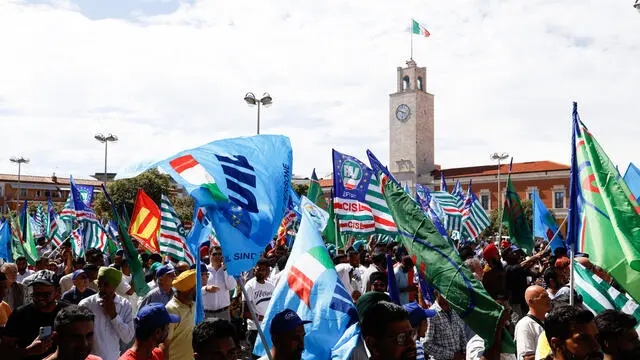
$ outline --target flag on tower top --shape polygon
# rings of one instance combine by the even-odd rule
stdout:
[[[430,32],[423,26],[413,19],[412,20],[412,30],[413,34],[423,35],[424,37],[428,37],[430,36]]]

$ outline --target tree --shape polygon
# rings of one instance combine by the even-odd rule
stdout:
[[[118,207],[118,211],[120,211],[120,204],[124,203],[128,213],[131,214],[135,201],[138,189],[140,188],[160,207],[161,194],[169,194],[169,190],[174,188],[174,183],[169,175],[162,174],[156,169],[151,169],[134,178],[117,180],[108,184],[107,190],[111,198]],[[94,207],[97,215],[101,217],[111,219],[111,208],[103,193],[99,193],[94,200]]]
[[[182,223],[193,220],[193,215],[194,207],[195,203],[193,198],[189,196],[176,196],[175,199],[169,199],[171,200],[175,210],[180,219]]]
[[[498,224],[501,224],[502,220],[501,216],[498,218],[498,209],[491,210],[490,217],[491,224],[481,233],[479,237],[485,239],[491,236],[495,236],[498,232]],[[530,200],[521,200],[521,204],[524,210],[525,216],[528,224],[532,229],[533,207],[533,202]],[[502,230],[501,231],[502,236],[508,235],[508,229],[503,225],[501,225]]]
[[[304,195],[306,196],[308,191],[309,185],[307,184],[297,184],[293,183],[292,186],[294,191],[300,196]]]

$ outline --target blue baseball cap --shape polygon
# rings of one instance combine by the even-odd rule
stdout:
[[[72,280],[74,280],[79,276],[86,273],[85,272],[83,269],[80,269],[75,271],[74,272],[72,276]]]
[[[403,307],[409,314],[409,320],[413,328],[417,328],[424,319],[432,318],[436,315],[436,311],[432,309],[425,309],[421,307],[416,301],[403,305]]]
[[[163,276],[171,273],[175,273],[175,269],[170,265],[163,265],[156,270],[156,279],[158,279]]]
[[[270,328],[270,332],[272,336],[275,334],[280,334],[288,332],[295,330],[298,326],[310,323],[313,321],[304,321],[298,316],[296,312],[290,309],[285,309],[285,310],[275,315],[271,323]]]
[[[135,328],[154,329],[159,328],[167,324],[180,322],[180,317],[177,315],[168,313],[165,306],[160,303],[151,303],[144,306],[139,310],[135,320]]]

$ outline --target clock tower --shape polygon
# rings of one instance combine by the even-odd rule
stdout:
[[[390,94],[389,125],[389,142],[390,146],[389,157],[389,169],[396,179],[403,184],[407,183],[413,192],[417,183],[432,186],[433,178],[431,174],[434,169],[434,95],[426,92],[426,67],[417,67],[414,60],[409,60],[405,68],[397,67],[397,92]]]

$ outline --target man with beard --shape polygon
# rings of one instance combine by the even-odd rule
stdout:
[[[247,319],[248,341],[251,346],[254,344],[258,333],[257,328],[265,315],[275,287],[267,278],[269,271],[269,264],[267,260],[262,257],[257,263],[254,269],[254,273],[255,277],[248,281],[245,286],[248,299],[245,299],[243,294],[243,300],[247,303],[245,307],[245,318]],[[253,307],[258,318],[258,324],[253,321],[248,305]]]
[[[370,360],[416,360],[416,330],[412,328],[407,311],[400,306],[386,301],[381,301],[368,308],[362,318],[362,334],[366,344],[371,354]]]
[[[91,310],[75,305],[71,305],[61,310],[57,315],[54,322],[52,338],[58,345],[56,351],[44,360],[102,360],[97,356],[90,354],[93,346],[94,328],[94,315]]]
[[[501,296],[506,296],[507,293],[506,288],[505,271],[497,248],[492,242],[483,250],[483,258],[485,259],[486,263],[482,280],[483,285],[491,297],[495,299]]]
[[[165,357],[163,351],[157,346],[164,342],[168,335],[168,326],[172,323],[178,323],[180,320],[179,316],[168,313],[164,305],[160,303],[152,303],[142,307],[138,313],[134,321],[135,325],[135,340],[133,346],[122,355],[118,360],[164,360]]]
[[[14,310],[8,319],[3,337],[3,342],[16,341],[18,346],[21,359],[41,359],[55,350],[52,346],[52,337],[40,338],[39,333],[41,327],[52,327],[56,316],[61,309],[68,304],[55,301],[59,295],[59,289],[58,284],[52,272],[47,270],[42,270],[34,274],[29,286],[32,288],[32,303],[26,305]]]
[[[273,360],[300,360],[304,351],[304,342],[305,332],[304,325],[312,322],[301,320],[297,313],[290,309],[286,309],[275,315],[270,326],[270,330],[273,346],[271,350],[271,355]],[[258,360],[267,360],[269,356],[265,355]]]
[[[417,286],[414,282],[414,264],[410,256],[404,256],[399,266],[394,269],[394,274],[398,288],[399,294],[400,305],[404,305],[416,300]]]
[[[640,341],[637,333],[635,329],[638,323],[634,317],[617,310],[605,310],[596,316],[595,321],[598,331],[598,341],[604,353],[604,360],[629,360],[640,359]]]
[[[21,283],[22,283],[24,279],[34,274],[33,270],[28,269],[27,265],[28,267],[27,261],[25,256],[19,256],[16,260],[15,262],[17,267],[18,272],[17,273],[16,282]]]
[[[120,342],[127,344],[131,341],[134,335],[133,313],[131,304],[126,299],[121,296],[116,294],[115,290],[121,282],[122,274],[119,270],[107,267],[100,267],[98,272],[97,281],[98,293],[82,300],[78,305],[87,307],[94,313],[95,319],[95,327],[94,348],[92,353],[98,355],[104,360],[118,360],[120,353]]]
[[[598,333],[593,314],[587,310],[583,310],[577,307],[568,305],[564,305],[553,309],[547,316],[544,323],[545,332],[553,354],[546,359],[555,360],[599,360],[603,359],[597,339]]]
[[[173,298],[167,303],[166,308],[169,313],[180,317],[180,321],[174,324],[170,324],[168,335],[162,346],[163,351],[167,360],[193,360],[192,338],[194,325],[196,288],[196,269],[191,269],[180,274],[173,282],[173,286],[176,290]]]

